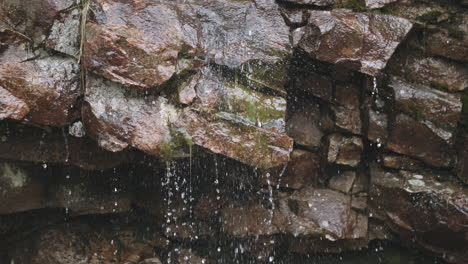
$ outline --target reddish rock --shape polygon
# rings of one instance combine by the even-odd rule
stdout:
[[[79,67],[74,59],[56,56],[52,56],[43,52],[32,53],[21,46],[14,45],[10,45],[0,52],[0,88],[3,92],[0,100],[7,100],[1,104],[9,104],[5,109],[9,111],[8,115],[15,119],[19,119],[23,116],[22,121],[29,123],[41,125],[59,126],[63,126],[77,118],[78,114],[77,104],[81,93],[79,85]],[[16,106],[10,105],[16,102]]]
[[[354,134],[362,134],[362,123],[359,109],[355,110],[352,110],[345,107],[337,106],[333,106],[332,109],[334,116],[335,124],[337,128],[346,130]]]
[[[441,138],[425,125],[403,114],[399,114],[396,118],[395,122],[391,129],[390,136],[387,143],[387,148],[395,152],[418,158],[431,166],[440,167],[449,167],[453,165],[453,149],[445,140]]]
[[[94,0],[94,7],[105,12],[97,14],[96,22],[87,22],[86,27],[86,40],[83,61],[86,68],[108,79],[126,86],[141,89],[153,88],[159,86],[167,81],[179,71],[178,64],[179,60],[183,58],[190,59],[200,53],[198,36],[199,32],[194,19],[183,12],[183,6],[175,4],[163,4],[146,1],[130,4],[121,4],[117,1]]]
[[[412,25],[408,20],[394,16],[363,13],[356,13],[341,9],[330,11],[312,11],[306,31],[302,38],[299,42],[298,46],[309,54],[312,58],[340,65],[371,75],[377,75],[386,65],[398,45],[405,37],[412,27]]]
[[[45,39],[49,29],[52,25],[57,15],[63,10],[68,8],[73,5],[75,1],[71,0],[33,0],[25,2],[23,1],[7,0],[3,0],[0,9],[0,16],[3,18],[1,22],[5,27],[25,35],[30,39],[37,43],[41,42]]]
[[[367,8],[374,9],[381,8],[388,4],[398,1],[396,0],[365,0],[365,4]]]
[[[312,72],[308,72],[296,77],[295,82],[295,88],[305,91],[311,94],[316,97],[328,102],[332,101],[333,91],[333,83],[331,78],[327,76]]]
[[[21,120],[30,110],[27,104],[22,100],[12,95],[9,91],[4,89],[0,85],[0,107],[1,105],[0,114],[0,120],[8,118],[10,119]]]
[[[292,145],[292,140],[283,133],[278,133],[275,128],[263,128],[241,121],[249,117],[249,113],[260,111],[265,106],[263,101],[260,105],[254,105],[250,108],[233,110],[229,113],[226,105],[217,106],[225,97],[213,97],[205,106],[201,103],[182,109],[176,107],[163,97],[131,95],[128,89],[89,75],[86,102],[83,113],[83,117],[89,135],[97,140],[100,146],[111,151],[121,151],[128,146],[132,146],[152,155],[168,158],[188,156],[191,145],[195,144],[216,153],[224,155],[251,165],[266,168],[278,166],[287,162]],[[217,88],[225,94],[230,95],[230,88],[218,84]],[[268,120],[269,115],[262,115],[261,121]],[[277,113],[281,114],[281,109],[276,109]]]

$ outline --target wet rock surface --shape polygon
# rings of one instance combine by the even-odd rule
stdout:
[[[467,131],[466,3],[460,1],[367,0],[363,1],[307,0],[240,0],[156,1],[86,0],[28,1],[0,0],[0,263],[329,263],[394,263],[465,263],[467,258]],[[407,258],[401,249],[384,257],[390,243],[412,248],[441,259]]]

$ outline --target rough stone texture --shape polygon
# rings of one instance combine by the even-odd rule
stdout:
[[[376,75],[384,68],[398,45],[405,37],[410,30],[412,25],[409,21],[398,17],[383,15],[360,13],[355,13],[342,9],[330,11],[311,11],[311,15],[305,33],[299,42],[298,46],[309,54],[312,58],[340,65],[371,75]]]
[[[468,68],[463,65],[463,64],[436,57],[426,57],[413,50],[403,49],[398,54],[393,57],[391,62],[389,62],[388,71],[393,74],[404,77],[408,80],[423,83],[447,90],[452,91],[464,91],[468,86]]]
[[[230,96],[230,90],[219,83],[213,86],[203,85],[203,89],[215,88],[206,93],[212,97],[200,96],[201,100],[208,99],[205,107],[202,102],[193,108],[199,107],[209,115],[204,116],[190,108],[178,109],[163,97],[151,96],[142,97],[119,85],[91,76],[88,79],[88,85],[84,115],[84,120],[87,124],[87,131],[90,136],[96,139],[101,147],[111,151],[121,151],[130,145],[152,155],[168,158],[187,155],[192,144],[203,147],[215,153],[219,153],[252,165],[266,168],[280,165],[286,163],[289,159],[289,154],[292,143],[291,139],[283,134],[277,133],[275,129],[260,128],[244,122],[235,116],[220,111],[216,120],[212,110],[218,104],[220,108],[230,107],[221,98],[213,97],[210,93],[219,91]],[[238,114],[258,114],[262,107],[254,104],[249,108],[239,104],[232,107],[239,107]],[[232,96],[242,99],[247,91],[233,88]],[[269,113],[262,115],[268,119]],[[205,92],[197,88],[198,93]],[[282,109],[274,109],[280,113]]]
[[[296,144],[307,147],[311,148],[315,148],[320,147],[323,134],[320,125],[321,118],[320,107],[318,104],[303,105],[302,107],[299,105],[294,106],[288,113],[289,116],[287,120],[287,134],[294,140]]]
[[[303,150],[297,149],[291,152],[291,160],[286,165],[263,171],[262,172],[259,180],[261,184],[294,189],[299,189],[308,186],[317,186],[322,177],[323,171],[321,164],[322,159],[319,154]]]
[[[356,172],[352,171],[345,171],[341,172],[339,171],[334,175],[332,176],[329,182],[328,187],[335,190],[340,191],[344,193],[349,193],[351,190],[354,184],[354,182],[356,178]]]
[[[449,167],[453,165],[453,148],[442,138],[441,138],[428,127],[424,124],[418,122],[410,117],[403,114],[396,115],[395,123],[391,129],[390,136],[387,143],[387,148],[396,152],[418,158],[425,162],[426,164],[437,167]]]
[[[23,34],[37,43],[39,43],[45,39],[48,32],[48,30],[53,23],[55,18],[61,10],[63,10],[71,6],[76,1],[72,0],[48,0],[44,1],[40,0],[23,1],[7,0],[3,0],[0,9],[0,14],[2,18],[0,25],[20,33]]]
[[[59,19],[56,19],[50,30],[50,33],[47,38],[45,42],[46,46],[49,48],[71,56],[78,57],[79,53],[80,43],[80,12],[78,9],[74,9],[74,10],[61,14]]]
[[[468,137],[466,134],[461,140],[458,150],[459,158],[457,166],[457,174],[458,178],[466,184],[468,184]]]
[[[405,170],[414,171],[421,170],[424,166],[424,165],[421,161],[410,158],[406,156],[402,156],[389,154],[383,154],[382,157],[383,166],[388,168],[395,169],[401,169]]]
[[[9,45],[0,51],[0,88],[2,95],[1,99],[7,107],[1,111],[8,111],[1,116],[16,119],[21,119],[27,123],[56,126],[64,126],[76,118],[78,114],[77,103],[78,98],[81,94],[79,83],[79,68],[77,63],[73,59],[56,56],[51,56],[46,53],[42,52],[33,53],[26,50],[24,46],[20,45]],[[16,102],[20,103],[15,107],[11,105]]]
[[[356,213],[351,208],[351,197],[332,190],[325,189],[304,188],[289,195],[284,195],[279,197],[279,208],[273,210],[269,210],[260,205],[253,204],[240,207],[226,208],[222,210],[224,227],[229,235],[240,237],[279,234],[287,234],[296,236],[307,237],[312,236],[319,237],[321,236],[331,241],[342,239],[361,239],[367,237],[367,217]]]
[[[282,1],[296,4],[298,4],[312,5],[319,6],[329,6],[341,3],[342,2],[346,2],[346,0],[345,1],[341,0],[284,0]]]
[[[436,126],[444,128],[449,130],[450,135],[446,140],[450,139],[451,135],[450,131],[457,127],[457,124],[460,119],[462,108],[462,104],[459,96],[436,90],[423,85],[420,85],[407,83],[398,78],[392,78],[389,87],[392,88],[395,98],[395,103],[398,110],[402,111],[414,116],[421,121],[426,120],[432,122]]]
[[[182,6],[174,4],[164,4],[147,1],[141,1],[137,4],[120,4],[116,1],[95,0],[94,5],[97,10],[96,22],[87,22],[86,27],[86,36],[85,51],[83,60],[85,67],[94,72],[122,85],[142,89],[146,89],[159,86],[167,81],[179,71],[179,61],[183,59],[190,59],[200,53],[198,36],[199,32],[196,27],[193,18],[182,13]]]
[[[379,111],[375,111],[371,109],[369,109],[369,120],[367,134],[367,138],[372,141],[374,142],[381,143],[385,144],[388,136],[388,118],[386,114]]]
[[[398,1],[396,0],[365,0],[365,4],[367,8],[374,9],[381,8],[388,4]]]
[[[22,100],[12,95],[9,91],[4,89],[0,85],[0,107],[1,105],[0,114],[0,120],[8,118],[10,119],[21,120],[30,110],[27,104]]]
[[[419,174],[402,171],[395,173],[386,172],[375,166],[371,168],[371,203],[374,208],[379,208],[379,212],[392,229],[404,239],[411,239],[420,246],[437,254],[450,263],[463,263],[467,258],[467,240],[466,236],[468,219],[466,215],[466,210],[468,195],[466,189],[448,182],[438,182],[433,175],[425,173]]]
[[[353,136],[349,137],[338,134],[333,134],[328,137],[328,141],[327,160],[329,163],[333,163],[355,167],[359,164],[361,160],[361,156],[363,149],[363,143],[361,138]]]

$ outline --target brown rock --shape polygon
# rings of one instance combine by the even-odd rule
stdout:
[[[313,104],[300,106],[302,105],[295,105],[288,113],[289,117],[286,123],[287,134],[292,137],[296,144],[312,148],[316,148],[320,147],[323,134],[320,127],[321,115],[320,111],[320,107],[318,104],[312,103]]]
[[[412,26],[410,22],[404,19],[392,16],[361,13],[355,13],[342,9],[330,11],[311,11],[311,15],[307,27],[307,31],[299,42],[298,46],[309,54],[312,58],[340,65],[371,75],[376,75],[384,68],[398,45],[405,37],[410,30]]]
[[[27,104],[22,100],[12,95],[9,91],[4,89],[0,85],[0,120],[8,118],[17,120],[21,120],[30,110]]]
[[[48,0],[44,1],[40,0],[32,0],[27,2],[21,1],[20,2],[13,0],[3,0],[0,9],[0,15],[2,18],[1,24],[5,24],[6,27],[23,34],[37,43],[41,42],[45,39],[49,29],[52,25],[59,12],[73,5],[75,1],[71,0]]]
[[[360,162],[361,158],[361,154],[363,150],[363,143],[361,138],[352,136],[352,137],[345,136],[338,134],[333,134],[328,137],[328,146],[327,159],[329,163],[334,163],[342,165],[347,165],[352,167],[356,167]]]
[[[294,189],[299,189],[306,186],[316,186],[323,173],[321,165],[321,156],[312,152],[296,149],[291,152],[291,161],[286,165],[262,171],[261,176],[259,180],[262,185],[269,185]]]
[[[362,125],[360,113],[359,109],[355,110],[351,110],[345,107],[338,106],[334,106],[333,105],[332,110],[334,114],[335,124],[337,128],[343,129],[350,132],[354,134],[362,134]]]
[[[388,154],[383,154],[382,157],[383,166],[393,169],[400,169],[414,171],[422,169],[424,166],[422,162],[405,156],[396,155]]]
[[[260,116],[261,111],[278,105],[277,101],[284,102],[284,99],[274,99],[248,107],[230,110],[226,102],[231,102],[230,95],[239,97],[239,93],[231,93],[230,88],[218,85],[218,92],[228,96],[213,96],[205,105],[201,102],[191,107],[181,109],[174,106],[162,97],[132,95],[125,87],[91,76],[88,79],[86,102],[83,113],[83,118],[87,125],[87,131],[90,136],[96,139],[101,147],[111,151],[121,151],[130,145],[152,155],[168,158],[188,156],[190,147],[194,144],[216,153],[224,155],[252,165],[267,168],[281,165],[289,161],[289,154],[292,144],[292,140],[282,133],[277,133],[278,129],[274,127],[267,129],[269,125],[275,126],[275,122],[271,123],[267,120],[275,120],[278,115],[284,115],[284,110],[279,107],[272,112],[266,112]],[[241,89],[244,93],[240,99],[247,100],[252,95],[254,101],[259,100],[259,96]],[[259,122],[258,126],[254,126],[250,117]],[[197,87],[197,96],[203,100],[204,96],[200,95]],[[257,113],[259,118],[249,115]],[[237,101],[237,107],[244,107]],[[272,102],[270,106],[267,102]]]
[[[2,202],[0,205],[0,214],[8,214],[47,207],[47,181],[43,179],[45,177],[43,172],[37,168],[18,165],[20,164],[2,162],[0,165],[0,198]]]
[[[330,178],[328,185],[329,188],[345,193],[349,193],[351,190],[353,186],[354,182],[356,178],[356,172],[352,171],[338,171],[337,173]]]
[[[438,136],[428,127],[403,114],[399,114],[396,118],[395,123],[391,130],[390,136],[387,143],[387,148],[398,153],[407,155],[418,158],[431,166],[440,167],[448,167],[452,166],[452,148],[446,141]]]
[[[458,154],[459,156],[457,166],[457,174],[458,178],[464,182],[466,184],[468,184],[468,137],[465,135],[461,140],[460,144],[458,148]]]
[[[226,233],[232,236],[239,237],[266,235],[271,235],[279,232],[278,227],[272,224],[274,211],[269,211],[262,206],[253,204],[255,205],[247,205],[243,207],[233,208],[228,207],[223,209],[222,210],[223,227]]]
[[[333,83],[331,78],[327,76],[312,72],[308,72],[303,75],[297,76],[295,80],[295,88],[305,91],[311,94],[316,97],[328,102],[332,101],[333,91]]]
[[[375,111],[371,109],[369,109],[369,121],[368,125],[367,138],[372,141],[378,143],[385,144],[387,140],[388,134],[388,118],[386,114],[379,111]]]
[[[20,46],[11,45],[0,53],[0,89],[2,89],[2,101],[5,100],[2,104],[17,102],[19,110],[11,109],[6,111],[14,111],[9,114],[13,119],[19,119],[24,115],[23,121],[27,123],[56,126],[63,126],[69,123],[78,116],[77,101],[81,94],[79,86],[79,68],[77,63],[73,59],[56,56],[51,56],[43,52],[36,54],[26,50]],[[7,91],[10,95],[5,95]],[[9,108],[13,108],[10,104]]]
[[[403,77],[410,81],[425,83],[433,86],[442,88],[451,91],[460,91],[465,90],[468,86],[468,68],[457,62],[435,57],[425,57],[412,50],[403,49],[397,53],[399,54],[393,57],[391,62],[389,62],[388,71],[393,74]]]
[[[372,206],[382,213],[388,226],[401,237],[407,239],[415,244],[440,256],[450,263],[463,263],[467,259],[468,245],[466,236],[468,219],[465,214],[468,202],[468,195],[466,189],[448,182],[439,182],[435,180],[435,176],[427,173],[418,174],[401,171],[397,173],[386,172],[375,166],[371,170],[371,197],[370,202]]]
[[[409,114],[414,116],[419,120],[427,120],[432,122],[437,126],[444,127],[446,130],[451,128],[452,130],[456,128],[461,115],[462,105],[460,98],[458,95],[451,94],[430,88],[424,85],[412,84],[405,82],[399,78],[394,78],[391,79],[389,86],[392,89],[395,96],[395,102],[398,109]]]

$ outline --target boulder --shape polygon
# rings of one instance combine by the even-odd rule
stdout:
[[[466,189],[448,182],[440,182],[435,179],[435,175],[427,173],[414,173],[403,171],[391,173],[383,170],[377,166],[372,166],[370,171],[371,177],[370,205],[377,210],[388,226],[404,240],[413,242],[417,245],[440,256],[449,263],[464,263],[467,258],[467,239],[466,235],[468,219],[466,215],[468,200],[468,194]]]
[[[332,163],[354,167],[358,166],[361,160],[361,156],[364,146],[361,138],[353,136],[344,136],[340,134],[333,134],[327,137],[328,144],[327,155],[327,162]]]
[[[24,45],[11,44],[0,51],[0,103],[3,107],[0,113],[0,119],[8,118],[20,120],[26,123],[40,125],[63,126],[68,124],[78,117],[79,113],[78,106],[78,99],[82,94],[79,83],[79,67],[76,61],[71,58],[56,56],[52,56],[43,51],[30,52]]]
[[[320,124],[322,119],[319,105],[315,103],[311,103],[306,105],[306,104],[290,106],[290,110],[288,112],[288,118],[286,124],[287,134],[293,139],[296,144],[313,149],[316,148],[320,148],[323,134]]]
[[[460,96],[437,90],[421,84],[411,84],[406,82],[399,78],[393,77],[390,82],[389,85],[393,92],[395,97],[395,107],[399,110],[408,114],[423,122],[426,121],[432,122],[435,126],[440,127],[445,130],[450,134],[449,138],[443,138],[447,140],[451,139],[451,133],[457,126],[460,119],[462,108],[462,103],[460,99]]]
[[[120,151],[130,146],[137,148],[149,154],[167,158],[188,156],[192,145],[200,146],[213,152],[225,155],[251,165],[268,168],[286,163],[289,159],[289,153],[292,146],[292,140],[275,127],[277,117],[286,110],[281,108],[285,101],[281,99],[270,98],[262,102],[260,95],[252,91],[218,82],[213,85],[205,83],[206,79],[200,80],[200,87],[197,87],[197,103],[190,107],[180,108],[176,107],[163,97],[154,95],[142,96],[120,85],[106,81],[98,77],[90,75],[88,79],[87,91],[83,113],[83,119],[86,123],[87,133],[96,140],[101,147],[113,152]],[[267,107],[276,107],[270,113]],[[258,123],[253,126],[253,121]],[[247,105],[240,103],[244,101]]]
[[[453,166],[453,149],[447,142],[432,131],[429,127],[422,123],[420,123],[408,116],[403,114],[397,114],[394,125],[391,127],[390,135],[386,147],[391,150],[398,153],[408,155],[420,159],[430,166],[439,167],[449,167]]]
[[[393,16],[365,13],[356,13],[342,9],[328,11],[312,11],[309,19],[309,23],[306,27],[305,32],[297,46],[302,49],[315,59],[341,65],[354,70],[371,75],[377,75],[385,66],[399,44],[405,37],[412,27],[412,23],[405,19]]]

